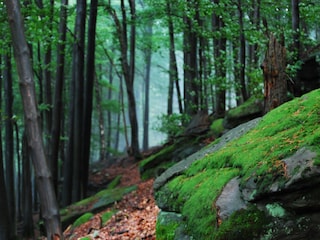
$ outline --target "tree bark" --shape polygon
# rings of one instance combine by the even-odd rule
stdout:
[[[285,47],[278,42],[273,34],[271,34],[268,45],[268,48],[262,66],[264,78],[264,112],[266,113],[282,104],[287,101],[287,82],[285,70],[286,68],[286,51]]]
[[[94,86],[95,90],[96,106],[98,117],[99,133],[99,137],[100,161],[104,161],[106,158],[107,153],[106,149],[105,132],[104,120],[103,111],[101,104],[102,100],[101,95],[101,88],[99,82],[100,76],[96,78],[95,79]],[[99,66],[100,71],[98,72],[102,72],[102,68],[100,63]],[[111,126],[108,127],[111,129]]]
[[[13,124],[13,100],[12,77],[11,50],[11,46],[9,46],[9,52],[5,54],[4,59],[4,64],[5,66],[4,71],[4,75],[5,111],[5,164],[6,162],[5,169],[6,169],[5,173],[7,193],[7,198],[9,205],[9,216],[10,222],[11,232],[16,233],[16,211],[15,180],[14,147]]]
[[[26,134],[23,134],[22,149],[23,172],[23,197],[24,195],[23,208],[24,209],[23,218],[24,225],[23,232],[23,237],[28,238],[28,239],[32,237],[33,237],[34,233],[33,222],[32,199],[32,185],[31,181],[32,177],[31,175],[30,160],[27,143]]]
[[[147,26],[146,25],[145,33],[147,37],[148,35],[147,45],[145,49],[144,48],[145,56],[145,65],[146,63],[145,70],[145,77],[144,75],[145,83],[145,98],[144,105],[143,126],[143,150],[147,150],[149,146],[149,118],[150,88],[150,73],[151,69],[152,51],[152,43],[153,27],[153,23],[151,20]]]
[[[12,232],[10,226],[9,211],[6,186],[5,182],[4,167],[4,163],[2,147],[2,138],[0,138],[0,191],[2,195],[0,199],[0,213],[1,211],[0,218],[0,239],[10,239],[8,240],[14,239],[14,232]],[[0,69],[0,85],[1,87],[2,85],[2,72]],[[2,90],[0,86],[0,103],[1,101],[2,103]],[[0,66],[2,62],[2,56],[0,56]],[[3,116],[0,111],[0,118],[2,119]],[[0,130],[0,137],[1,135],[1,128]]]
[[[88,28],[88,33],[87,56],[87,68],[84,91],[84,119],[83,128],[84,133],[82,145],[83,156],[83,160],[81,168],[81,184],[82,192],[83,196],[86,196],[88,182],[89,168],[90,155],[91,131],[92,121],[91,123],[92,115],[93,96],[93,92],[95,73],[95,50],[96,28],[97,10],[98,0],[91,0],[90,5],[90,12]]]
[[[28,145],[30,150],[30,155],[32,159],[36,175],[42,215],[43,216],[47,233],[47,240],[56,237],[63,239],[60,222],[59,210],[52,181],[52,177],[49,169],[47,163],[39,120],[39,115],[37,107],[35,88],[33,77],[32,68],[30,60],[30,54],[24,32],[24,28],[18,0],[6,0],[6,4],[14,50],[15,59],[17,64],[17,68],[20,79],[20,90],[23,102],[26,129]]]
[[[59,42],[57,48],[57,61],[56,76],[54,98],[54,102],[52,112],[52,120],[51,137],[48,151],[49,161],[51,164],[51,169],[56,193],[57,193],[58,179],[58,164],[59,150],[61,130],[61,126],[63,114],[62,100],[64,81],[64,76],[65,52],[66,30],[67,12],[67,8],[68,0],[61,0],[60,14],[59,31]]]
[[[226,68],[225,64],[226,54],[226,38],[223,33],[223,29],[224,25],[223,19],[218,15],[214,14],[213,17],[213,32],[220,32],[220,36],[213,39],[214,45],[214,58],[215,76],[217,80],[216,89],[216,102],[215,100],[216,105],[215,107],[216,113],[219,117],[223,117],[225,113],[226,107]],[[219,2],[219,0],[214,1],[217,5]]]
[[[74,202],[80,200],[84,195],[84,189],[82,189],[82,184],[81,178],[83,159],[82,149],[83,145],[84,131],[83,127],[84,99],[83,93],[84,89],[84,72],[85,62],[84,60],[85,40],[86,0],[77,0],[77,4],[75,28],[75,36],[73,48],[72,77],[72,82],[73,86],[70,96],[73,108],[73,117],[70,118],[72,124],[69,141],[70,141],[70,151],[72,151],[70,158],[72,162],[72,178],[70,183],[65,183],[72,186],[71,190],[72,194],[72,198],[71,201]]]
[[[183,48],[184,56],[184,103],[184,107],[185,113],[191,116],[196,114],[199,109],[199,90],[197,82],[198,72],[197,60],[198,60],[197,56],[198,44],[198,35],[195,29],[194,25],[194,21],[198,21],[198,16],[199,10],[197,1],[192,0],[188,0],[186,4],[187,4],[187,8],[192,9],[196,12],[194,16],[185,15],[184,18],[185,29],[183,38],[184,44],[184,50]]]
[[[242,100],[245,101],[249,98],[248,97],[247,88],[245,79],[246,59],[246,50],[245,39],[244,30],[243,15],[243,11],[242,7],[241,0],[238,0],[239,23],[240,32],[239,35],[239,41],[240,45],[239,52],[239,68],[240,72],[239,73],[241,88],[241,92]]]

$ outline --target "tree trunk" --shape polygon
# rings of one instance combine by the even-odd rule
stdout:
[[[215,78],[217,79],[216,90],[216,102],[215,100],[216,105],[215,107],[216,113],[219,117],[223,117],[225,113],[226,107],[226,68],[225,64],[226,54],[226,38],[223,33],[223,29],[224,25],[223,19],[218,15],[214,14],[213,17],[213,32],[220,32],[220,36],[213,39],[214,45],[214,56]],[[214,1],[217,5],[219,2],[219,0]]]
[[[31,178],[32,180],[30,165],[30,160],[27,143],[26,134],[24,134],[22,144],[22,150],[23,172],[23,194],[24,198],[23,205],[24,212],[23,217],[24,228],[23,229],[23,237],[28,239],[32,237],[33,237],[34,233],[33,222],[32,199],[32,187]]]
[[[101,104],[102,100],[101,95],[101,88],[99,84],[99,79],[97,78],[95,78],[95,87],[96,107],[98,116],[99,134],[99,143],[100,155],[99,159],[100,161],[104,161],[106,157],[106,150],[105,131],[104,123],[103,110]],[[99,64],[100,72],[102,71],[101,66]],[[108,127],[111,129],[111,126]]]
[[[10,222],[11,232],[16,233],[16,205],[15,200],[16,202],[15,191],[15,181],[14,146],[13,123],[13,100],[12,77],[12,73],[11,56],[10,51],[4,56],[4,66],[5,64],[4,73],[4,89],[5,97],[4,95],[5,101],[5,164],[6,162],[5,169],[6,184],[7,194],[7,198],[9,205],[9,216]],[[11,50],[11,47],[7,48]]]
[[[241,92],[242,100],[245,101],[248,99],[248,98],[247,88],[245,79],[246,59],[246,48],[244,30],[243,15],[243,11],[241,3],[241,0],[238,0],[239,23],[240,32],[239,37],[240,48],[239,49],[239,65],[240,70],[239,74],[241,87]]]
[[[80,200],[84,195],[84,189],[81,188],[82,183],[81,179],[83,160],[83,155],[81,151],[83,146],[83,137],[84,131],[83,127],[84,99],[83,93],[84,89],[84,70],[85,62],[84,64],[85,34],[86,4],[86,0],[77,0],[77,12],[75,26],[75,40],[73,48],[73,64],[72,68],[74,87],[73,92],[70,97],[74,99],[74,115],[73,119],[72,146],[72,166],[73,170],[72,179],[71,186],[72,184],[72,202]]]
[[[129,0],[131,18],[130,39],[130,50],[129,63],[128,60],[128,47],[127,26],[128,25],[125,7],[124,0],[121,0],[122,24],[113,8],[109,7],[110,14],[112,15],[117,31],[117,36],[119,40],[120,45],[121,57],[121,64],[126,87],[128,103],[129,118],[131,127],[131,146],[128,146],[128,153],[132,156],[137,160],[141,158],[141,155],[139,147],[138,128],[138,124],[136,110],[136,102],[134,92],[134,82],[135,60],[135,46],[136,30],[135,23],[136,19],[135,4],[135,0]]]
[[[81,175],[80,173],[81,180],[81,184],[82,192],[83,196],[86,196],[88,181],[89,170],[90,152],[91,135],[91,131],[92,121],[91,123],[92,115],[93,96],[93,92],[95,73],[95,50],[96,28],[97,10],[98,0],[91,0],[90,5],[90,12],[88,28],[88,33],[87,56],[87,67],[86,80],[84,90],[84,122],[83,126],[84,130],[82,149],[83,161],[81,167]]]
[[[18,0],[6,0],[7,9],[11,32],[18,72],[20,79],[20,89],[23,103],[26,129],[28,145],[30,150],[30,155],[32,159],[36,175],[42,215],[43,216],[47,233],[47,239],[51,239],[55,237],[63,238],[61,228],[60,221],[59,210],[55,194],[50,171],[48,167],[39,122],[39,115],[37,107],[36,96],[29,50],[24,33],[24,28]]]
[[[184,105],[185,113],[191,116],[196,114],[199,109],[199,90],[197,82],[198,73],[197,75],[198,68],[197,63],[197,50],[198,50],[197,46],[198,38],[197,33],[194,27],[194,21],[198,20],[198,13],[199,11],[197,2],[192,0],[188,0],[186,4],[187,4],[187,8],[191,9],[195,9],[196,13],[193,17],[185,15],[184,18],[185,29],[183,38],[184,44],[184,95]],[[196,20],[192,19],[196,17]]]
[[[291,0],[292,14],[292,24],[293,38],[293,42],[292,51],[294,52],[292,62],[293,66],[300,58],[300,51],[301,53],[300,44],[300,21],[299,0]],[[301,96],[301,82],[299,77],[295,77],[294,80],[295,83],[293,89],[294,87],[294,95],[297,96]]]
[[[57,63],[56,76],[55,87],[54,102],[52,112],[52,123],[50,143],[48,146],[48,152],[49,160],[51,167],[52,175],[56,193],[57,193],[58,181],[58,164],[59,150],[61,130],[61,126],[63,114],[62,100],[64,80],[64,76],[65,52],[66,30],[67,12],[67,8],[68,0],[61,0],[60,14],[59,31],[59,42],[57,48]]]
[[[285,70],[286,70],[286,51],[285,47],[278,42],[272,33],[269,40],[268,48],[262,66],[264,78],[264,98],[265,96],[264,102],[265,106],[264,107],[264,112],[266,113],[282,104],[287,101],[287,82]]]
[[[2,147],[2,138],[0,138],[0,191],[2,195],[0,199],[0,213],[1,211],[0,218],[0,239],[10,239],[8,240],[14,239],[14,232],[11,231],[9,215],[9,205],[7,197],[7,193],[5,181],[4,168],[4,163]],[[1,69],[0,71],[0,86],[2,86],[2,77],[3,75]],[[0,102],[2,102],[2,87],[0,87]],[[2,56],[0,56],[0,66],[2,63]],[[1,120],[3,116],[0,111],[0,118]],[[0,137],[1,135],[1,128],[0,130]]]
[[[153,23],[151,20],[148,25],[146,27],[145,32],[146,36],[148,36],[146,47],[144,50],[145,54],[145,65],[146,63],[145,70],[145,77],[144,75],[145,83],[145,97],[144,106],[143,125],[143,150],[147,150],[149,146],[149,105],[150,101],[149,97],[150,89],[150,73],[151,69],[152,49],[152,45],[153,27]]]

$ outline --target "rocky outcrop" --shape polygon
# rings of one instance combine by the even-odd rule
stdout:
[[[262,188],[255,181],[254,177],[249,178],[241,189],[240,184],[241,180],[237,177],[229,181],[223,189],[216,202],[215,207],[217,211],[218,222],[222,222],[241,209],[245,209],[256,205],[258,209],[263,211],[268,221],[265,227],[264,235],[258,236],[262,239],[319,239],[320,235],[320,167],[314,164],[314,158],[320,158],[318,154],[306,148],[300,149],[292,156],[282,160],[285,171],[285,181],[279,179],[267,186]]]
[[[168,169],[155,179],[154,185],[154,189],[157,190],[173,177],[178,175],[185,170],[195,161],[201,159],[210,153],[217,151],[223,147],[229,142],[233,140],[238,138],[246,133],[257,125],[262,118],[257,118],[252,120],[237,127],[229,131],[221,137],[217,143],[204,148],[184,159],[177,163],[173,166]]]
[[[255,125],[243,134],[241,130],[244,125],[230,131],[214,143],[174,165],[157,178],[154,184],[155,194],[157,203],[165,216],[170,216],[170,223],[169,228],[161,228],[165,218],[158,222],[157,229],[163,229],[162,233],[157,234],[158,239],[179,239],[179,235],[186,239],[226,239],[230,240],[253,239],[320,239],[320,133],[319,126],[320,90],[317,90],[287,103],[272,111],[261,119],[257,119]],[[161,237],[171,235],[167,238]]]

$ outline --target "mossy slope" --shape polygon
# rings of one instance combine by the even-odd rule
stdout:
[[[264,116],[264,117],[256,128],[238,139],[229,143],[223,148],[216,152],[209,154],[205,157],[195,162],[185,171],[162,187],[161,190],[156,192],[156,198],[166,202],[167,211],[180,212],[186,220],[187,229],[188,233],[196,239],[219,239],[219,232],[224,228],[217,228],[217,216],[214,204],[216,200],[226,183],[236,176],[240,176],[243,184],[249,179],[254,178],[257,183],[260,187],[257,194],[264,191],[264,187],[269,185],[276,179],[285,181],[284,166],[280,160],[284,158],[292,155],[299,149],[303,147],[307,147],[320,154],[320,90],[316,90],[310,93],[286,103]],[[320,159],[315,160],[320,164]],[[251,215],[256,216],[257,212]]]

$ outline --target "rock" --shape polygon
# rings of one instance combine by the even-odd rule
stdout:
[[[247,201],[258,201],[262,198],[277,194],[279,196],[283,194],[287,196],[290,195],[287,193],[292,192],[293,195],[295,191],[299,191],[298,195],[306,189],[320,184],[320,166],[314,165],[314,159],[318,157],[317,153],[304,147],[300,149],[292,156],[282,160],[284,164],[284,169],[285,181],[281,178],[279,178],[264,188],[260,188],[259,184],[255,179],[255,175],[246,181],[245,185],[242,190],[243,198]],[[290,196],[291,200],[293,196]]]
[[[199,112],[194,116],[193,117],[187,127],[186,127],[184,135],[196,135],[201,134],[209,130],[210,122],[208,114],[207,114],[203,112]]]
[[[263,100],[256,98],[252,97],[245,102],[239,106],[235,108],[229,110],[224,118],[223,125],[225,129],[232,129],[239,125],[249,121],[258,117],[262,117],[264,109],[263,108]]]
[[[157,225],[158,231],[162,231],[167,235],[162,235],[162,239],[166,239],[185,240],[191,240],[190,236],[186,235],[184,227],[183,228],[184,223],[182,215],[177,213],[171,212],[160,211],[157,218]]]
[[[238,177],[236,177],[229,181],[223,189],[215,204],[217,209],[218,221],[222,221],[226,219],[233,213],[238,210],[246,208],[246,204],[242,198],[239,186],[240,181]]]
[[[294,188],[300,188],[300,186],[297,186],[303,184],[304,183],[302,182],[308,179],[315,178],[317,179],[320,175],[320,167],[314,165],[314,160],[317,156],[317,153],[313,152],[308,149],[304,147],[300,149],[292,156],[283,160],[282,160],[285,164],[286,172],[286,176],[287,176],[289,180],[287,181],[285,185],[285,189]],[[320,182],[320,180],[317,181]]]
[[[220,149],[232,140],[238,138],[256,126],[262,118],[257,118],[252,120],[237,127],[229,131],[220,138],[218,143],[209,146],[204,148],[197,152],[191,155],[185,159],[177,163],[173,166],[165,171],[158,177],[155,179],[154,186],[155,191],[158,189],[173,177],[178,175],[186,169],[195,161],[204,157],[206,154],[211,153]]]

